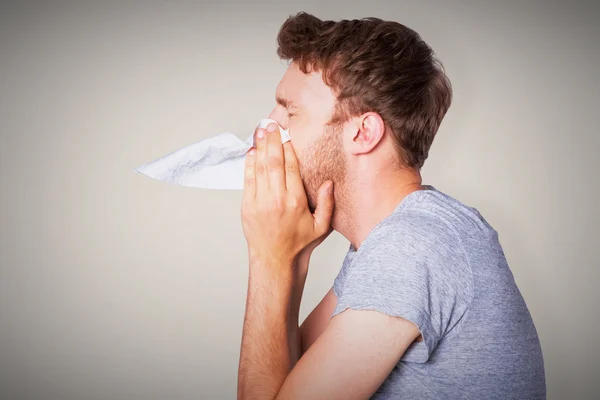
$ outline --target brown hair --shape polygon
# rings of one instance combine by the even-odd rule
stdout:
[[[419,169],[423,166],[436,133],[450,105],[452,97],[452,88],[441,63],[435,58],[432,50],[415,31],[397,22],[371,17],[358,20],[324,21],[308,13],[302,12],[289,17],[282,25],[277,37],[278,46],[277,53],[281,59],[297,62],[302,72],[307,73],[310,67],[314,70],[323,72],[323,82],[333,89],[338,101],[330,124],[338,125],[353,117],[369,111],[378,112],[391,132],[402,163],[407,167]]]

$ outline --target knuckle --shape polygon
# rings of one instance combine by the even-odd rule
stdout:
[[[285,209],[285,204],[282,198],[278,196],[276,196],[272,198],[271,203],[271,209],[275,211],[281,211]]]
[[[282,169],[283,165],[283,160],[277,157],[278,158],[271,158],[269,161],[269,170],[272,172],[276,172]]]
[[[251,212],[254,208],[254,203],[253,199],[246,197],[245,196],[242,200],[242,204],[241,207],[243,212],[247,213]]]
[[[267,170],[265,164],[264,164],[261,163],[256,166],[256,173],[261,175],[265,174]]]
[[[285,167],[286,172],[293,173],[297,172],[298,170],[298,169],[295,164],[291,163],[287,163],[286,162]]]
[[[298,198],[296,197],[290,197],[287,202],[287,206],[291,209],[294,210],[296,210],[300,208],[300,202]]]
[[[262,213],[266,215],[281,215],[285,210],[285,203],[281,197],[277,196],[271,197],[261,205]]]
[[[241,212],[243,221],[246,221],[251,219],[253,215],[253,208],[246,204],[243,204]]]

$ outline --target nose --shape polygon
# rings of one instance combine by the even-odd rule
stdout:
[[[271,112],[268,117],[270,119],[276,120],[278,124],[284,129],[288,129],[287,125],[287,121],[285,117],[285,112],[277,107],[276,106]]]

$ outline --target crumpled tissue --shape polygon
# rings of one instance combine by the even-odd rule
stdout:
[[[225,132],[177,150],[132,170],[158,180],[184,186],[209,189],[227,189],[242,190],[244,186],[244,173],[246,152],[254,145],[254,132],[244,141],[232,133]],[[278,124],[281,135],[282,144],[290,140],[289,130],[283,130],[275,120],[265,118],[260,121],[255,128],[266,128],[269,123],[273,122]]]

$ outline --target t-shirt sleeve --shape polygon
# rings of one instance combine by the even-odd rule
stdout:
[[[442,338],[450,332],[457,330],[470,305],[473,291],[471,271],[461,243],[450,227],[444,223],[420,218],[408,218],[400,220],[390,219],[373,231],[350,259],[346,258],[333,286],[337,299],[337,304],[332,317],[348,309],[361,310],[375,310],[390,316],[399,316],[411,321],[419,327],[423,341],[413,343],[404,354],[400,361],[422,363],[427,361]]]

